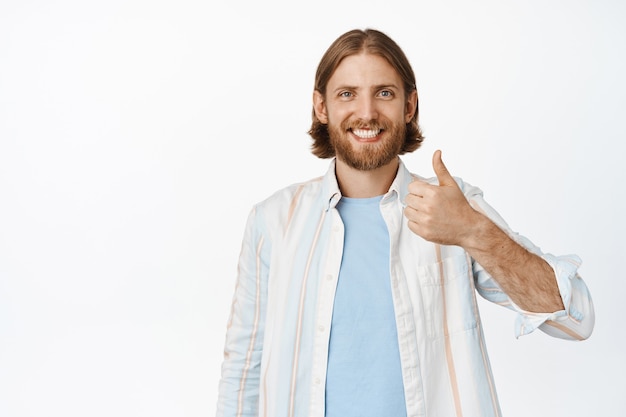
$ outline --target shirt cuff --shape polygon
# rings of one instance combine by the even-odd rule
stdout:
[[[578,269],[583,261],[576,255],[555,256],[550,254],[542,254],[541,256],[551,267],[554,270],[564,309],[553,313],[537,313],[524,311],[518,307],[517,309],[519,313],[515,325],[515,332],[516,338],[531,333],[548,320],[555,321],[564,321],[570,318],[579,323],[583,318],[583,313],[577,310],[573,307],[571,302],[572,292],[572,280],[576,278]]]

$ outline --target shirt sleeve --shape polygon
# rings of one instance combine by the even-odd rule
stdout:
[[[229,320],[227,324],[226,337],[218,396],[217,417],[244,416],[258,416],[259,387],[263,337],[264,331],[268,268],[264,259],[269,245],[261,230],[260,224],[255,208],[248,217],[238,263],[236,283]]]
[[[515,336],[519,337],[531,333],[537,328],[551,336],[569,340],[585,340],[591,335],[595,321],[595,316],[593,304],[588,288],[578,272],[582,260],[576,255],[570,255],[556,256],[549,253],[545,253],[528,239],[511,230],[499,214],[489,205],[484,200],[481,190],[466,183],[460,183],[462,188],[471,205],[488,217],[503,230],[514,240],[529,251],[543,258],[553,269],[565,310],[549,313],[537,313],[525,311],[515,304],[501,289],[496,282],[477,262],[473,262],[474,274],[476,282],[476,289],[483,298],[506,307],[518,313],[515,325]]]

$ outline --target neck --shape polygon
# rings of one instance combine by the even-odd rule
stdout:
[[[385,194],[389,189],[397,173],[399,162],[399,158],[395,158],[387,164],[373,170],[363,171],[350,167],[344,162],[337,158],[336,163],[336,176],[342,195],[352,198],[369,198]]]

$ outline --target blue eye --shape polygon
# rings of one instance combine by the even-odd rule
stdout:
[[[340,98],[341,97],[347,98],[352,97],[352,93],[348,91],[344,91],[339,94]]]
[[[389,90],[382,90],[380,93],[381,96],[386,97],[391,97],[393,96],[393,92]]]

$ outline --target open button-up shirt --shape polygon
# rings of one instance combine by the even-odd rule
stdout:
[[[285,188],[254,207],[249,216],[241,250],[236,287],[227,331],[217,416],[324,417],[325,382],[332,311],[343,247],[343,224],[335,207],[341,196],[335,175],[335,164],[333,160],[325,176]],[[460,247],[439,245],[426,241],[409,230],[403,212],[409,183],[417,178],[436,184],[436,178],[428,180],[412,175],[401,161],[396,178],[379,205],[390,235],[390,275],[408,417],[473,416],[501,416],[484,340],[476,297],[477,292],[485,298],[517,312],[516,333],[518,337],[539,329],[552,336],[580,341],[590,336],[594,323],[593,305],[587,288],[577,272],[580,260],[576,255],[556,256],[544,253],[527,239],[513,232],[494,210],[484,201],[481,190],[458,179],[459,186],[474,208],[485,214],[520,244],[545,259],[553,267],[565,310],[543,314],[525,312],[513,303],[491,276]]]

